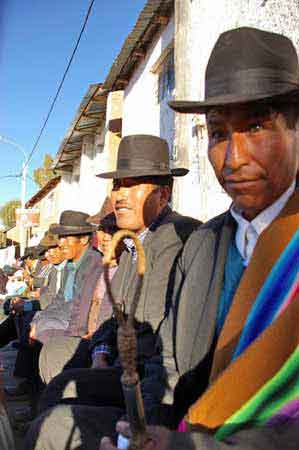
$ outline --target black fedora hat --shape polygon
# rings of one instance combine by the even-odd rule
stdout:
[[[266,103],[274,100],[280,103],[293,102],[299,102],[299,70],[297,53],[290,39],[282,35],[248,27],[243,27],[227,31],[220,35],[211,53],[205,75],[205,101],[169,101],[169,106],[178,112],[187,113],[204,113],[212,107],[261,101]]]
[[[60,219],[59,224],[55,224],[51,226],[51,233],[60,236],[64,236],[86,234],[90,234],[94,231],[94,227],[89,223],[87,221],[89,215],[85,213],[71,210],[67,210],[62,212]]]
[[[188,169],[184,168],[180,168],[170,169],[169,160],[169,148],[167,142],[163,139],[159,137],[150,135],[136,134],[138,135],[132,135],[122,138],[118,149],[117,166],[115,171],[108,172],[97,175],[98,177],[105,178],[112,178],[117,179],[129,177],[162,176],[170,175],[175,176],[183,176],[188,173]]]

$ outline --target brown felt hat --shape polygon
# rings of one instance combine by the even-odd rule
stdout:
[[[92,224],[97,226],[99,228],[104,227],[108,228],[112,228],[116,227],[116,218],[114,212],[112,203],[110,198],[106,197],[101,209],[98,213],[92,216],[88,217],[87,221]]]
[[[279,34],[248,27],[243,27],[227,31],[220,35],[211,53],[205,75],[205,101],[169,101],[169,106],[178,112],[187,113],[204,113],[213,107],[261,101],[265,103],[270,103],[274,101],[278,103],[294,103],[299,101],[299,70],[297,53],[290,39]]]
[[[109,178],[118,179],[130,177],[161,176],[165,176],[169,175],[176,176],[183,176],[188,173],[188,169],[184,168],[179,168],[171,169],[169,163],[169,149],[167,141],[157,136],[137,134],[139,135],[132,135],[122,138],[118,149],[117,166],[115,171],[101,173],[96,176],[103,178]]]
[[[51,233],[61,236],[77,235],[84,234],[90,234],[94,231],[94,227],[89,223],[87,222],[88,214],[77,211],[67,210],[62,212],[60,219],[59,224],[53,224],[51,227]]]
[[[56,226],[59,224],[52,224],[49,229],[41,240],[39,244],[47,248],[51,248],[56,247],[59,245],[59,241],[58,236],[57,234],[53,234],[50,230],[52,225]]]

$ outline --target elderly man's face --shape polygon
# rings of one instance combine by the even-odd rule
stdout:
[[[59,246],[61,250],[63,258],[64,259],[75,261],[79,260],[85,251],[88,246],[89,238],[88,236],[64,236],[59,238]]]
[[[60,247],[58,246],[56,247],[49,248],[47,252],[46,253],[46,257],[48,261],[52,264],[57,265],[61,263],[65,258]]]
[[[288,128],[284,116],[280,113],[275,113],[261,109],[257,106],[244,106],[214,109],[207,114],[207,121],[209,140],[209,158],[220,183],[233,200],[237,208],[241,210],[245,218],[251,220],[263,210],[273,203],[290,185],[295,178],[298,168],[298,141],[297,132]]]
[[[125,178],[123,179],[117,179],[113,180],[113,187],[111,195],[111,200],[115,211],[117,226],[121,229],[127,229],[138,234],[145,230],[158,216],[162,210],[167,204],[169,199],[170,191],[167,186],[158,186],[145,179],[139,178]]]

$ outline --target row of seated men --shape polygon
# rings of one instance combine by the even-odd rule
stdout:
[[[137,337],[137,364],[148,427],[144,450],[210,450],[297,449],[299,445],[298,360],[299,326],[299,199],[296,181],[299,168],[299,136],[298,132],[299,68],[296,52],[290,40],[280,35],[246,27],[228,31],[220,36],[212,52],[206,72],[206,99],[200,102],[180,101],[170,103],[180,113],[206,113],[209,142],[208,155],[219,182],[233,200],[228,211],[203,225],[193,218],[180,215],[170,209],[173,177],[187,175],[186,168],[170,169],[168,145],[163,139],[146,135],[125,136],[120,142],[116,170],[99,176],[113,180],[108,213],[92,219],[99,226],[98,241],[100,251],[96,250],[87,216],[83,213],[63,212],[58,225],[51,227],[51,232],[59,236],[59,247],[67,260],[58,293],[47,307],[35,315],[31,328],[31,340],[40,342],[39,373],[45,386],[40,396],[37,416],[30,425],[24,441],[25,450],[112,450],[116,448],[117,433],[130,437],[121,380],[122,367],[117,348],[117,324],[105,291],[102,260],[116,229],[128,229],[137,234],[145,249],[147,268],[139,298],[134,324]],[[137,283],[136,267],[137,257],[134,242],[129,238],[116,250],[114,265],[110,269],[111,286],[115,297],[126,315],[134,299]]]

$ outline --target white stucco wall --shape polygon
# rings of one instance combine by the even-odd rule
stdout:
[[[299,20],[299,0],[192,0],[191,45],[186,45],[186,51],[190,51],[194,67],[191,73],[189,99],[195,100],[204,98],[204,82],[205,70],[210,53],[220,33],[241,26],[251,26],[283,34],[291,38],[298,50],[299,42],[298,24]],[[186,179],[181,182],[178,202],[179,208],[184,212],[206,220],[223,211],[230,205],[230,199],[222,190],[215,177],[207,158],[207,138],[205,129],[197,125],[205,125],[204,116],[194,116],[189,119],[190,134],[190,151],[189,155],[190,173]]]
[[[83,141],[80,168],[79,190],[80,196],[77,200],[77,205],[80,210],[90,214],[94,214],[98,212],[106,196],[106,190],[102,180],[95,176],[102,171],[101,157],[103,150],[103,139],[101,135],[88,135],[83,138]]]
[[[168,140],[169,144],[172,144],[173,136],[173,115],[169,109],[169,114],[163,113],[163,119],[161,121],[160,108],[164,109],[164,104],[160,105],[158,101],[158,74],[151,71],[152,67],[156,63],[163,52],[173,39],[174,33],[174,22],[172,18],[159,37],[154,42],[148,50],[145,58],[141,60],[139,65],[134,72],[124,93],[123,118],[122,135],[136,134],[140,133],[151,134],[162,137]]]
[[[105,171],[106,165],[106,158],[103,153],[105,126],[94,135],[86,135],[83,139],[81,157],[75,163],[72,173],[62,173],[61,180],[59,206],[59,216],[63,210],[70,210],[82,211],[91,215],[97,213],[100,209],[105,199],[107,191],[107,182],[95,176],[99,173]]]

